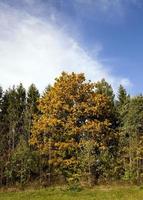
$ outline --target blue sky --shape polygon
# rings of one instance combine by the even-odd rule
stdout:
[[[66,71],[84,72],[87,78],[96,81],[104,78],[111,83],[116,93],[119,84],[123,84],[131,94],[138,94],[143,92],[142,76],[143,70],[143,23],[143,0],[20,0],[0,0],[0,22],[1,26],[0,31],[0,72],[2,76],[1,81],[1,85],[6,88],[14,84],[22,82],[26,88],[34,81],[41,91],[50,83],[54,83],[54,78],[60,74],[63,70]]]

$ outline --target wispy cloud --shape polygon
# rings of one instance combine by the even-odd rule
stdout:
[[[105,9],[116,8],[120,8],[120,6],[125,6],[125,4],[132,4],[137,6],[141,6],[142,4],[142,0],[95,0],[97,1],[93,0],[73,0],[73,1],[81,4],[85,4],[89,6],[97,6],[102,7],[100,8],[104,10]]]
[[[123,21],[123,18],[124,20],[128,10],[128,9],[131,5],[139,8],[143,6],[143,1],[141,0],[86,0],[73,0],[74,4],[75,4],[75,8],[81,15],[92,18],[92,20],[97,20],[104,21],[112,23],[117,23],[121,21]],[[89,14],[90,12],[90,16]],[[94,19],[93,17],[94,15]]]
[[[21,12],[7,5],[1,4],[0,7],[0,22],[1,26],[0,33],[0,68],[1,80],[0,82],[3,87],[6,88],[11,85],[22,82],[26,88],[33,82],[37,84],[40,90],[42,90],[50,83],[54,83],[54,78],[58,76],[62,71],[73,72],[83,72],[86,74],[87,78],[93,81],[96,81],[104,78],[112,84],[115,90],[116,90],[119,84],[122,83],[126,86],[130,86],[131,84],[129,80],[124,78],[115,76],[105,67],[97,56],[93,58],[73,36],[68,33],[61,27],[52,23],[51,19],[44,21],[40,18],[30,15],[26,12]],[[98,49],[96,55],[98,55]],[[30,2],[27,0],[28,4]]]

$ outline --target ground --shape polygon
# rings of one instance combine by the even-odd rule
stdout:
[[[64,188],[56,188],[58,187],[36,190],[29,190],[21,191],[13,192],[15,191],[7,192],[1,191],[0,194],[0,200],[74,200],[123,200],[142,200],[143,198],[143,188],[141,187],[131,186],[111,186],[99,186],[101,187],[97,187],[90,189],[83,189],[80,191],[74,191],[68,190]]]

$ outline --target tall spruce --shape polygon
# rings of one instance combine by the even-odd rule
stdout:
[[[103,94],[109,97],[112,103],[114,104],[114,100],[115,96],[111,85],[107,82],[105,81],[107,80],[103,79],[102,80],[97,82],[95,85],[96,89],[96,93],[101,94]]]
[[[97,94],[101,94],[107,96],[109,100],[110,104],[110,114],[108,117],[111,123],[110,127],[112,128],[113,132],[113,137],[110,138],[108,142],[108,151],[111,153],[105,155],[101,157],[101,161],[102,159],[107,162],[101,162],[105,164],[103,166],[102,168],[104,169],[101,170],[100,163],[99,161],[97,166],[98,166],[100,170],[99,174],[102,174],[102,172],[100,172],[103,170],[106,175],[105,177],[109,179],[112,177],[116,177],[118,172],[117,171],[119,167],[118,164],[118,159],[117,159],[119,155],[119,135],[118,128],[119,124],[118,113],[116,105],[115,96],[112,86],[104,79],[100,80],[102,81],[98,81],[95,85],[96,91]],[[111,168],[112,168],[112,172],[108,169]],[[108,165],[109,161],[111,163]],[[108,170],[108,174],[107,172]]]
[[[27,140],[27,143],[30,138],[31,130],[32,122],[34,114],[37,114],[38,110],[37,106],[37,102],[40,96],[39,92],[35,85],[33,84],[32,83],[28,89],[27,94],[26,106],[24,120],[25,136],[26,142]]]
[[[123,106],[126,102],[128,97],[126,90],[122,85],[120,85],[118,91],[118,105],[119,107]]]
[[[4,134],[3,127],[4,129],[2,110],[2,106],[3,90],[1,86],[0,89],[0,139],[1,137],[0,142],[0,185],[1,187],[3,183],[4,169],[5,164],[4,160],[6,148],[5,149],[6,145],[5,147],[6,143],[6,138]]]
[[[129,104],[128,112],[126,115],[126,116],[123,127],[124,139],[124,146],[123,150],[124,150],[123,154],[124,156],[125,174],[125,178],[126,178],[132,181],[137,181],[138,184],[142,179],[142,176],[141,176],[143,172],[142,166],[143,156],[143,147],[142,149],[143,141],[143,98],[142,96],[138,96],[133,98],[132,98]]]

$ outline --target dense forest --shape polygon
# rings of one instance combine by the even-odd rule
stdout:
[[[138,184],[143,183],[143,95],[131,97],[126,91],[126,89],[120,84],[116,98],[113,91],[112,86],[103,79],[95,83],[86,80],[84,74],[68,73],[63,72],[60,77],[55,79],[55,83],[47,87],[41,95],[33,83],[27,91],[22,84],[9,88],[4,91],[0,87],[0,186],[7,186],[19,184],[23,185],[35,182],[36,181],[43,186],[66,183],[73,185],[84,183],[90,186],[91,185],[115,181],[120,181]]]

